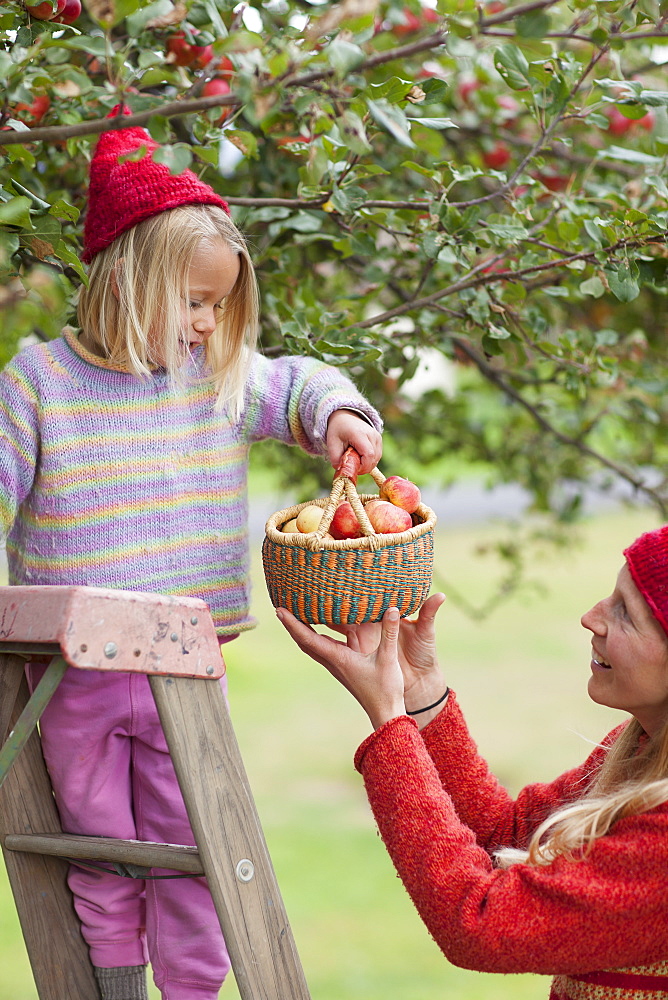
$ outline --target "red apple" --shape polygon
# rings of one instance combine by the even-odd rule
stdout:
[[[202,92],[203,96],[218,95],[224,95],[230,93],[230,87],[227,81],[215,76],[205,84]],[[232,109],[230,106],[222,107],[222,113],[217,120],[217,124],[222,125],[225,120],[230,116]]]
[[[549,191],[557,192],[566,190],[570,183],[573,175],[549,171],[550,172],[538,172],[531,174],[535,179],[540,181]]]
[[[180,66],[192,66],[196,68],[203,68],[213,57],[213,47],[209,45],[199,45],[189,42],[185,32],[181,30],[169,37],[167,44],[167,50],[174,57],[173,62]],[[193,38],[197,38],[198,33],[194,32]]]
[[[388,534],[402,532],[408,530],[412,527],[412,518],[408,511],[386,500],[369,501],[365,506],[365,510],[374,529],[378,533]]]
[[[397,37],[402,37],[419,31],[422,26],[422,20],[412,11],[408,7],[404,7],[402,13],[403,19],[402,23],[394,24],[391,29],[392,33]]]
[[[483,152],[482,158],[484,163],[488,168],[497,170],[503,168],[509,161],[511,157],[510,151],[506,144],[498,140],[490,150]]]
[[[72,24],[77,20],[81,13],[82,7],[80,0],[65,0],[65,4],[63,10],[53,18],[51,20],[61,23],[68,24]]]
[[[346,501],[340,504],[335,511],[329,530],[332,536],[337,540],[362,537],[363,532],[356,515],[350,503]]]
[[[457,90],[459,96],[464,103],[469,103],[470,96],[475,90],[479,89],[481,85],[480,81],[472,77],[468,77],[461,80],[458,85]]]
[[[39,94],[34,97],[31,104],[22,103],[16,104],[16,117],[23,122],[24,120],[20,113],[28,115],[33,123],[40,121],[49,108],[51,103],[49,96],[45,94]]]
[[[504,117],[503,127],[508,128],[513,128],[516,124],[521,111],[521,106],[512,96],[503,94],[496,98],[496,104],[507,113]]]
[[[379,488],[379,495],[383,501],[388,501],[410,513],[414,513],[421,501],[421,494],[419,488],[409,480],[398,476],[391,476],[386,479]]]
[[[49,0],[42,0],[44,1],[33,6],[26,5],[26,9],[30,16],[36,19],[43,20],[52,20],[64,10],[66,0],[55,0],[55,4]]]
[[[615,135],[624,135],[634,124],[633,120],[628,118],[622,114],[616,106],[612,105],[606,111],[609,120],[608,131]]]

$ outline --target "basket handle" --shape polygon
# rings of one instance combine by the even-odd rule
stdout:
[[[308,538],[315,548],[318,545],[324,534],[328,531],[336,509],[345,497],[351,505],[359,522],[363,532],[370,540],[370,545],[372,549],[379,547],[376,541],[379,537],[371,524],[355,487],[361,461],[359,453],[353,447],[347,447],[335,472],[329,500],[326,506],[318,529]],[[370,474],[379,487],[386,477],[375,467]]]
[[[358,452],[350,445],[344,452],[335,473],[335,477],[345,477],[356,483],[361,463],[361,458]]]

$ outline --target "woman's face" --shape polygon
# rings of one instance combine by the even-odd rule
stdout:
[[[623,566],[619,573],[615,589],[611,595],[597,604],[581,618],[581,624],[592,633],[592,673],[588,685],[589,696],[597,703],[629,712],[636,718],[646,732],[651,735],[658,730],[668,716],[668,638],[633,581],[627,566]]]

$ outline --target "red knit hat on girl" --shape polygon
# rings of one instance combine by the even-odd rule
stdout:
[[[664,630],[668,635],[668,524],[658,529],[643,534],[624,551],[627,564],[634,582],[646,601],[653,614]]]
[[[98,142],[91,162],[88,202],[84,227],[84,247],[82,258],[88,264],[95,255],[108,246],[120,235],[142,221],[163,211],[187,204],[208,204],[217,206],[229,213],[228,204],[208,185],[200,181],[192,170],[187,169],[175,176],[165,165],[154,162],[151,155],[159,146],[144,128],[134,126],[102,133]],[[118,104],[107,117],[111,118],[131,114],[130,109]],[[138,159],[126,158],[143,148],[147,151]]]

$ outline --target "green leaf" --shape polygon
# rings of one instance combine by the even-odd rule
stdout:
[[[639,294],[639,286],[637,280],[632,275],[630,266],[628,261],[622,261],[619,266],[616,272],[610,270],[606,270],[606,275],[610,289],[619,301],[624,302],[629,302],[635,299]]]
[[[28,230],[32,230],[33,226],[30,214],[31,200],[24,196],[16,196],[3,203],[0,203],[0,226],[10,226],[17,227]]]
[[[442,103],[448,94],[448,84],[444,80],[434,77],[420,81],[420,86],[425,94],[425,98],[422,104],[423,106],[428,104],[437,103]]]
[[[511,44],[504,44],[497,49],[494,56],[495,67],[508,86],[515,90],[525,90],[530,86],[529,65],[525,56],[518,47]]]
[[[363,62],[365,58],[364,51],[358,46],[348,41],[337,38],[328,47],[325,51],[331,65],[339,77],[344,77]]]
[[[48,211],[57,218],[63,219],[68,221],[75,222],[78,220],[81,211],[76,207],[70,204],[61,198],[54,202]]]
[[[225,131],[225,138],[229,141],[247,157],[253,159],[258,159],[259,157],[257,137],[254,134],[244,130],[229,129]],[[197,155],[201,155],[201,147],[195,147],[194,151]],[[218,155],[216,150],[216,159],[209,161],[213,163],[217,162]]]
[[[107,52],[106,42],[104,37],[97,35],[82,35],[77,37],[63,38],[45,43],[47,45],[51,44],[60,46],[69,49],[82,50],[98,57],[105,57]]]
[[[605,293],[606,289],[604,284],[600,277],[594,276],[580,283],[579,289],[582,293],[597,298],[601,297]]]
[[[133,18],[131,17],[139,6],[141,0],[113,0],[113,17],[110,26],[115,27],[127,18],[129,26]],[[130,33],[134,33],[132,28]],[[158,6],[153,4],[149,6]]]
[[[192,159],[192,151],[190,147],[182,143],[177,143],[172,145],[162,146],[152,152],[152,158],[154,162],[167,166],[170,171],[173,175],[179,175],[190,166]]]
[[[663,159],[640,151],[615,145],[611,145],[605,149],[598,150],[596,154],[597,159],[610,159],[656,167],[663,163]]]
[[[405,99],[408,93],[413,85],[412,81],[394,76],[379,84],[371,84],[372,99],[377,100],[382,98],[386,99],[389,103],[397,103]]]
[[[372,149],[368,140],[363,122],[360,116],[349,110],[345,110],[342,115],[338,123],[339,132],[347,147],[354,153],[359,155],[363,155]]]
[[[389,104],[383,100],[376,102],[367,97],[367,105],[375,122],[403,145],[415,149],[415,144],[410,136],[410,123],[403,111],[397,107]]]
[[[545,13],[541,11],[533,11],[519,16],[515,18],[514,23],[515,28],[519,37],[530,39],[537,38],[543,39],[550,29],[551,23],[550,17]]]
[[[441,130],[449,128],[458,128],[460,127],[449,118],[430,118],[416,117],[411,116],[410,121],[414,122],[425,127],[437,130]]]

